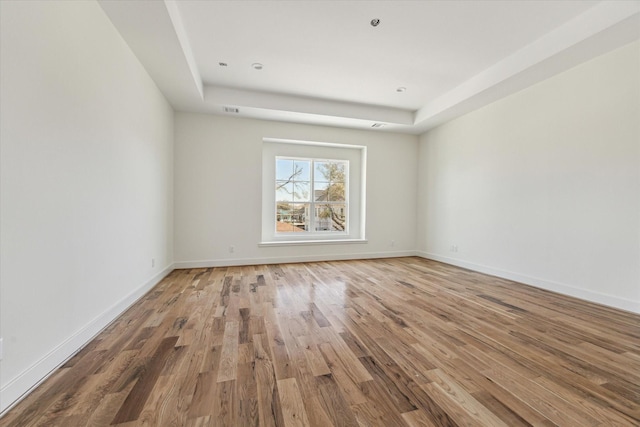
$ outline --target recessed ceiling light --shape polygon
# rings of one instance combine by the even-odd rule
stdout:
[[[406,87],[398,87],[396,90],[397,92],[402,93],[406,92]]]
[[[380,19],[375,18],[370,21],[371,26],[376,27],[380,24]]]
[[[252,66],[252,68],[257,69],[255,70],[259,70],[263,69],[263,65],[260,63],[253,63]]]
[[[223,62],[219,62],[219,66],[223,67],[227,67],[228,65],[227,63]]]

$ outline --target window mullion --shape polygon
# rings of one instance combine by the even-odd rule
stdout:
[[[315,214],[316,210],[315,205],[315,160],[311,158],[311,168],[310,175],[311,181],[310,202],[309,207],[310,205],[310,210],[309,214],[310,218],[309,223],[309,228],[310,228],[309,232],[315,231]]]

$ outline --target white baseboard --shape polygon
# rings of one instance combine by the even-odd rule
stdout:
[[[416,251],[396,251],[392,252],[359,253],[339,254],[308,255],[302,256],[286,256],[278,257],[256,258],[219,259],[209,260],[187,261],[176,262],[173,266],[177,269],[188,268],[202,268],[231,266],[252,265],[273,264],[307,262],[324,261],[347,260],[402,257],[411,256],[416,256]]]
[[[619,309],[635,313],[640,314],[640,301],[629,300],[606,294],[578,288],[565,284],[520,274],[462,260],[431,253],[417,251],[416,255],[423,258],[434,260],[479,272],[518,282],[551,291]]]
[[[174,269],[172,264],[155,275],[138,288],[96,317],[86,325],[46,354],[28,368],[5,384],[0,390],[0,417],[46,379],[59,367],[79,351],[105,328],[158,283]]]

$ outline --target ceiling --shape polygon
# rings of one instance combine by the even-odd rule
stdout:
[[[640,1],[482,1],[309,1],[99,0],[100,4],[120,33],[176,110],[229,115],[262,119],[371,129],[418,134],[432,127],[520,90],[601,54],[640,38]],[[254,69],[254,63],[262,64],[262,70]],[[377,26],[372,25],[373,18],[380,20]]]

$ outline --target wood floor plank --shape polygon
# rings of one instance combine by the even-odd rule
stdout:
[[[255,368],[255,372],[258,403],[259,418],[261,426],[280,426],[284,425],[284,421],[276,380],[275,372],[272,361],[272,356],[269,350],[268,339],[265,335],[253,335],[253,341]]]
[[[367,399],[366,403],[373,404],[380,414],[379,418],[382,425],[402,426],[404,423],[399,410],[394,405],[387,391],[382,384],[377,383],[373,381],[362,382],[359,386],[363,394]]]
[[[237,321],[228,321],[225,325],[224,337],[217,382],[223,382],[236,379],[237,373],[239,340],[239,325]]]
[[[240,425],[247,426],[260,426],[258,403],[258,395],[255,368],[255,362],[252,360],[238,366],[238,372],[237,388],[238,394],[238,421]],[[253,345],[250,349],[253,350]]]
[[[434,427],[437,425],[432,422],[431,418],[422,409],[418,409],[410,412],[403,413],[402,416],[406,424],[410,427]]]
[[[209,371],[200,373],[198,375],[189,410],[189,418],[197,418],[211,414],[210,410],[211,404],[217,392],[217,385],[216,376],[214,372]]]
[[[325,403],[321,391],[318,387],[317,378],[310,373],[305,363],[296,365],[296,377],[299,390],[302,399],[304,403],[305,408],[310,425],[326,426],[330,426],[334,425],[325,407]],[[335,406],[330,409],[336,409]]]
[[[351,374],[350,367],[344,365],[330,343],[324,343],[319,346],[322,354],[330,370],[333,377],[344,392],[345,397],[351,405],[364,403],[368,400],[362,393],[359,386],[359,382],[355,376]]]
[[[416,403],[413,403],[411,397],[404,393],[401,388],[403,382],[407,382],[408,378],[401,382],[400,377],[399,369],[395,369],[396,375],[391,376],[387,375],[385,369],[378,365],[374,358],[370,357],[364,357],[360,359],[373,378],[373,382],[383,388],[385,397],[384,401],[389,401],[397,411],[401,413],[413,411],[417,409]]]
[[[528,401],[529,405],[541,413],[547,418],[558,425],[570,425],[593,426],[598,424],[597,420],[575,407],[570,407],[564,399],[560,398],[547,390],[536,383],[507,370],[492,370],[483,372],[490,380],[510,390],[522,400]]]
[[[122,423],[137,420],[144,406],[149,395],[152,391],[160,374],[163,365],[170,352],[174,350],[174,346],[177,341],[178,337],[164,338],[149,362],[145,365],[145,369],[127,397],[113,420],[113,424]]]
[[[338,385],[330,374],[317,376],[315,386],[322,406],[330,418],[334,426],[339,427],[358,426],[355,416],[346,401]]]
[[[93,411],[87,415],[89,415],[84,425],[91,426],[105,426],[110,424],[114,415],[122,405],[134,384],[131,384],[129,388],[126,388],[120,392],[114,393],[109,393],[104,396],[96,407],[91,410]]]
[[[484,390],[482,390],[472,394],[472,395],[480,404],[488,409],[504,422],[507,426],[514,427],[520,426],[525,427],[533,426],[528,422],[493,396],[492,394]]]
[[[457,420],[458,424],[463,425],[469,423],[465,420],[472,420],[482,425],[489,425],[497,427],[509,427],[504,422],[486,407],[479,402],[450,377],[445,374],[439,369],[431,370],[427,375],[434,381],[425,386],[428,390],[432,392],[435,400],[439,402],[444,408],[450,408],[453,418]]]
[[[210,403],[211,408],[212,406],[211,415],[216,423],[222,426],[237,426],[239,417],[238,409],[237,386],[237,380],[229,380],[231,381],[218,382],[216,388],[217,393]]]
[[[429,260],[408,258],[224,267],[175,270],[0,419],[0,426],[191,426],[439,426],[640,426],[640,316]]]
[[[330,369],[327,364],[320,351],[318,346],[307,336],[298,336],[296,339],[298,340],[299,344],[304,350],[304,354],[309,368],[314,376],[318,376],[327,375],[331,373]]]
[[[282,410],[284,418],[284,425],[288,427],[305,427],[310,425],[306,412],[303,401],[300,394],[296,379],[294,378],[290,378],[286,379],[278,380],[278,386]]]

